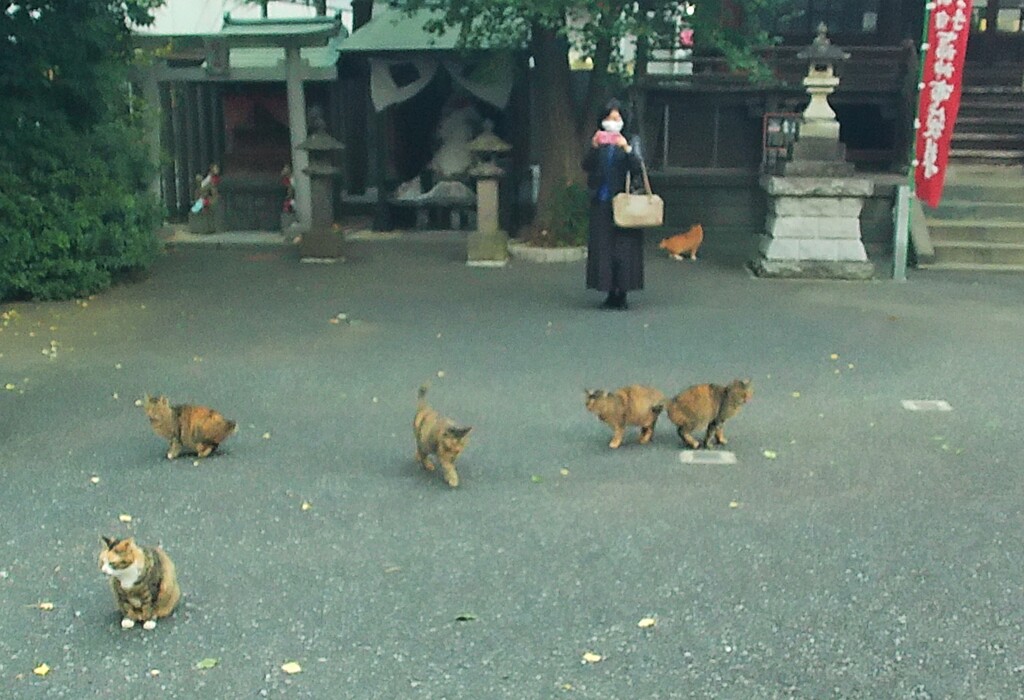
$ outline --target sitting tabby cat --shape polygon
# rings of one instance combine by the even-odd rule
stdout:
[[[723,423],[736,414],[745,403],[749,401],[753,393],[752,384],[749,379],[742,380],[736,379],[726,386],[711,384],[694,385],[674,397],[667,405],[667,413],[670,420],[678,426],[677,431],[680,437],[689,447],[696,449],[702,445],[705,449],[711,447],[712,438],[722,445],[728,444],[723,432]],[[707,429],[703,442],[699,442],[690,434],[698,428],[706,425]]]
[[[156,625],[156,620],[170,615],[180,599],[180,591],[176,579],[175,565],[160,547],[146,548],[138,546],[133,538],[121,540],[103,537],[104,546],[99,555],[100,570],[110,577],[119,610],[123,617],[120,625],[125,629],[132,628],[138,622],[143,622],[143,629],[152,630]]]
[[[206,457],[213,453],[221,443],[238,429],[235,421],[228,420],[220,413],[207,407],[185,404],[172,406],[165,396],[152,397],[146,395],[143,408],[155,433],[170,442],[166,458],[173,460],[184,451],[195,453],[200,457]]]
[[[452,489],[458,486],[459,480],[454,463],[467,444],[471,427],[459,427],[451,420],[442,416],[427,404],[425,397],[429,386],[425,385],[420,387],[418,394],[418,404],[413,424],[416,447],[415,458],[427,470],[432,471],[436,468],[429,456],[435,455],[441,467],[444,480]]]
[[[644,444],[652,439],[655,425],[665,405],[665,397],[661,392],[650,387],[639,385],[629,385],[609,393],[603,390],[585,390],[585,407],[613,429],[613,437],[608,447],[615,449],[621,445],[626,425],[640,426],[639,444]]]

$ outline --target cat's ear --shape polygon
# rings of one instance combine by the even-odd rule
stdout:
[[[447,433],[456,439],[462,439],[466,437],[470,432],[473,428],[471,426],[465,427],[456,427],[454,426],[447,429]]]
[[[101,536],[101,540],[107,548],[107,549],[111,549],[116,546],[119,542],[119,540],[115,538],[109,538],[105,536]]]
[[[591,399],[598,398],[603,394],[603,390],[593,390],[584,388],[584,393],[587,399]]]

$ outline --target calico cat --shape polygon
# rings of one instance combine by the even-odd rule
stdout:
[[[585,390],[585,407],[613,429],[613,437],[609,444],[609,448],[616,449],[621,445],[626,425],[640,426],[639,444],[645,444],[652,439],[655,425],[665,405],[665,396],[659,391],[650,387],[639,385],[629,385],[609,393],[603,390]]]
[[[743,380],[736,379],[726,386],[711,384],[694,385],[674,397],[667,405],[667,413],[670,420],[678,426],[677,431],[680,437],[689,447],[696,449],[700,447],[709,448],[713,439],[722,445],[728,444],[723,432],[723,425],[725,421],[735,415],[752,396],[753,392],[751,380],[747,379]],[[698,428],[706,425],[707,429],[703,442],[699,442],[690,434]]]
[[[702,225],[698,223],[691,227],[688,231],[669,237],[662,239],[658,247],[667,251],[671,257],[677,260],[682,260],[684,254],[688,254],[689,259],[695,260],[699,249],[703,241],[704,234]]]
[[[418,404],[413,423],[414,435],[416,443],[415,459],[428,471],[436,469],[430,457],[435,454],[441,467],[444,480],[450,487],[455,488],[459,483],[459,478],[455,468],[455,461],[466,446],[471,427],[460,427],[448,418],[442,416],[427,404],[426,399],[428,385],[422,385],[418,392]]]
[[[183,452],[195,453],[200,457],[206,457],[213,453],[221,443],[238,429],[235,421],[228,420],[220,413],[208,407],[185,404],[172,406],[165,396],[152,397],[146,395],[143,408],[155,433],[170,442],[166,458],[173,460]]]
[[[181,593],[177,583],[175,567],[168,555],[159,547],[145,548],[138,546],[133,538],[119,539],[101,537],[104,546],[99,555],[100,570],[111,578],[111,583],[122,618],[121,627],[125,629],[133,628],[137,621],[142,623],[145,630],[155,629],[157,619],[170,615],[179,601]]]

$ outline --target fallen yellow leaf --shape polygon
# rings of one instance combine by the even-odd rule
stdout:
[[[98,484],[100,481],[100,477],[96,476],[92,476],[89,481],[93,484]]]
[[[45,676],[49,673],[51,669],[46,663],[43,663],[33,669],[33,674],[40,676]]]
[[[799,398],[801,395],[802,394],[798,391],[794,391],[793,393],[792,391],[792,397],[795,398]]]
[[[306,501],[304,501],[301,505],[301,510],[306,511],[311,510],[313,506],[310,502]]]
[[[777,454],[775,451],[771,450],[764,450],[763,453],[764,457],[768,459],[775,459],[777,458]]]
[[[132,516],[128,514],[120,514],[118,517],[119,521],[123,523],[128,523],[132,522]]]
[[[636,625],[640,628],[650,628],[656,626],[656,620],[651,617],[645,617],[640,620]]]
[[[264,434],[263,432],[262,438],[266,440],[270,439],[271,435],[269,432],[265,432]]]
[[[281,670],[285,673],[290,675],[300,673],[302,670],[301,666],[296,662],[287,662],[281,666]]]
[[[437,376],[438,378],[442,378],[445,376],[445,372],[443,370],[437,372]]]
[[[584,662],[592,664],[600,662],[604,658],[599,654],[589,651],[584,653],[582,658]]]
[[[54,610],[55,606],[52,602],[41,602],[36,606],[41,610],[46,611],[50,611]]]
[[[730,501],[729,506],[730,508],[734,509],[739,508],[740,504],[738,501]]]
[[[569,469],[565,468],[561,468],[563,469],[560,469],[560,474],[563,476],[568,476],[570,473]]]
[[[835,353],[833,353],[830,355],[830,359],[835,360],[839,359],[839,354]]]
[[[16,385],[12,383],[6,383],[4,387],[6,389],[4,390],[13,391],[16,387]]]
[[[161,673],[159,669],[152,669],[148,672],[152,677],[156,677],[160,675],[160,673]]]

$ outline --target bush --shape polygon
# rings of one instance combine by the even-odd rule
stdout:
[[[154,233],[161,219],[158,200],[146,190],[150,171],[139,128],[126,122],[105,123],[83,134],[62,125],[23,125],[0,136],[0,300],[56,300],[91,294],[122,278],[146,270],[160,249]]]
[[[531,241],[534,245],[554,247],[559,246],[580,246],[586,243],[589,225],[589,194],[585,186],[578,184],[569,184],[557,190],[553,199],[551,224],[549,228],[536,232]]]

